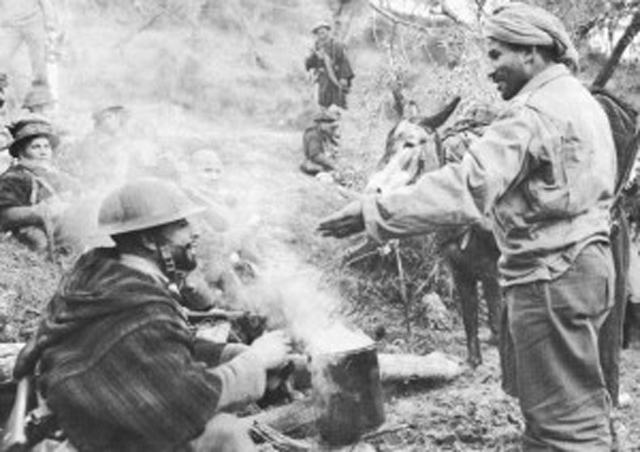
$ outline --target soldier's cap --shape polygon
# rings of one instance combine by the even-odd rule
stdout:
[[[95,110],[92,115],[94,122],[98,123],[102,121],[107,115],[112,113],[116,114],[124,112],[127,109],[123,105],[115,104],[117,105],[112,105]]]
[[[331,30],[331,26],[329,22],[324,20],[316,23],[312,29],[312,33],[316,34],[318,30],[322,28],[326,28],[327,30]]]
[[[10,126],[10,131],[13,137],[13,141],[9,147],[9,152],[11,156],[17,158],[23,142],[28,139],[38,137],[45,137],[49,140],[51,147],[55,149],[59,143],[59,139],[50,123],[42,118],[29,118],[25,119],[20,119]]]
[[[314,121],[317,123],[332,123],[338,121],[339,117],[338,116],[335,112],[331,111],[323,111],[319,113],[314,117]]]

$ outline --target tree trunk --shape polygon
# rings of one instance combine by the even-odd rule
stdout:
[[[13,369],[17,355],[24,346],[24,343],[0,343],[0,384],[12,382],[13,376],[12,378]]]
[[[640,31],[640,9],[634,15],[631,22],[620,39],[616,44],[612,53],[608,60],[597,76],[593,84],[594,87],[604,87],[612,75],[618,64],[624,52],[636,36]]]

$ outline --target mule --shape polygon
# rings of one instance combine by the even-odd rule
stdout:
[[[478,315],[480,298],[485,298],[488,308],[489,325],[491,333],[491,342],[496,343],[499,335],[502,296],[498,281],[497,263],[499,252],[491,232],[483,226],[474,224],[462,227],[453,227],[446,232],[435,233],[440,252],[451,271],[461,309],[467,344],[467,362],[475,368],[482,362],[480,343],[478,336]],[[371,176],[364,193],[383,193],[405,185],[412,184],[423,174],[441,167],[448,159],[438,130],[455,110],[460,100],[458,96],[436,115],[429,117],[411,117],[400,120],[388,133],[384,153],[379,162],[375,173]],[[457,123],[450,130],[462,130],[462,123]]]

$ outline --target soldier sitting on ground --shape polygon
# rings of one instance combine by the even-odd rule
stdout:
[[[129,111],[123,106],[117,104],[96,110],[92,116],[94,125],[92,130],[78,142],[66,147],[60,154],[58,162],[62,168],[82,181],[85,186],[97,189],[111,186],[123,181],[128,169],[128,157],[126,153],[130,148],[131,144],[128,140],[127,127],[130,118]]]
[[[72,178],[61,172],[52,163],[52,153],[58,145],[58,139],[49,123],[41,119],[19,120],[12,128],[14,140],[9,148],[10,155],[15,159],[11,166],[0,177],[0,226],[2,230],[9,231],[19,240],[37,250],[44,250],[54,237],[56,221],[68,206],[66,201],[73,191],[77,190],[78,186]]]
[[[299,168],[305,173],[314,176],[321,172],[329,172],[335,170],[335,163],[332,158],[336,148],[339,125],[335,114],[330,111],[325,111],[317,115],[314,120],[314,124],[310,126],[304,131],[303,140],[303,148],[305,159]]]
[[[227,412],[241,405],[259,399],[267,387],[267,370],[277,369],[287,362],[291,346],[288,337],[281,331],[268,332],[249,346],[216,344],[197,339],[183,314],[179,275],[191,273],[197,266],[195,248],[198,237],[188,219],[201,210],[176,186],[156,180],[145,179],[127,184],[108,195],[100,208],[99,229],[115,241],[115,247],[94,248],[80,257],[51,300],[37,331],[17,360],[14,376],[19,379],[37,372],[37,386],[71,444],[80,450],[143,451],[256,451],[246,425]]]
[[[258,240],[260,217],[251,211],[245,211],[224,183],[224,167],[220,158],[214,150],[205,148],[194,152],[190,159],[189,177],[183,177],[185,190],[190,197],[206,208],[200,217],[202,229],[210,232],[202,241],[200,248],[202,256],[206,256],[202,264],[203,272],[207,281],[214,289],[217,305],[233,309],[243,309],[241,301],[243,280],[254,277],[263,260]]]

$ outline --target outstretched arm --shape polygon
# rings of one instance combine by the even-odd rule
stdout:
[[[472,147],[461,162],[449,165],[424,175],[413,185],[399,188],[382,195],[367,195],[320,222],[319,230],[322,235],[342,238],[365,230],[379,241],[395,238],[432,232],[455,225],[460,225],[481,221],[490,209],[493,203],[520,174],[527,160],[527,153],[532,134],[532,126],[536,121],[535,115],[530,111],[522,109],[501,118]]]

